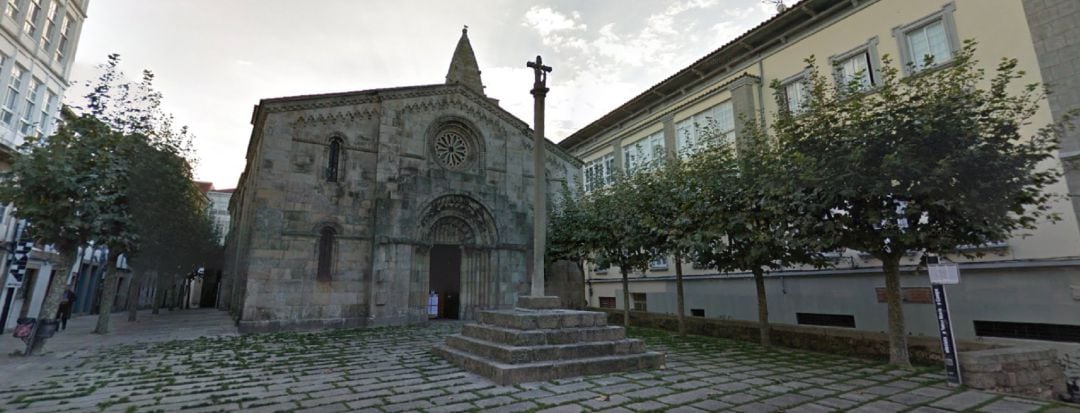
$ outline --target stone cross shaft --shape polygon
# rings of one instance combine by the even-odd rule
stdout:
[[[549,89],[546,86],[547,73],[552,71],[551,67],[543,65],[542,58],[538,55],[535,61],[527,62],[527,67],[534,69],[535,79],[531,93],[534,97],[534,214],[533,271],[531,277],[531,287],[530,296],[535,297],[544,297],[545,267],[544,259],[546,248],[546,190],[547,186],[545,160],[544,115],[544,100]]]

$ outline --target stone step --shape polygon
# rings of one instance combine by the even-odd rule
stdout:
[[[446,344],[453,348],[503,363],[518,364],[554,360],[564,360],[641,353],[645,351],[644,343],[637,339],[624,339],[611,341],[588,342],[554,345],[514,346],[501,344],[456,334],[447,337]]]
[[[526,330],[590,327],[606,326],[606,314],[601,312],[553,309],[535,310],[517,308],[505,310],[491,310],[478,312],[477,321],[482,324],[494,325],[499,327]]]
[[[582,342],[609,341],[620,340],[626,338],[623,327],[611,326],[585,327],[557,329],[524,330],[500,327],[487,324],[468,324],[463,327],[462,335],[488,341],[502,344],[519,346],[532,345],[545,345],[568,344]]]
[[[646,370],[660,368],[664,363],[664,354],[654,352],[563,360],[548,361],[520,364],[509,364],[491,360],[450,347],[442,343],[434,345],[433,350],[436,354],[469,371],[488,378],[501,385],[511,385],[521,383],[618,372]]]

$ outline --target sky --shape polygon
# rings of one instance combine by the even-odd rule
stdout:
[[[196,179],[213,182],[216,189],[233,188],[244,168],[252,111],[262,98],[443,83],[455,45],[465,24],[482,73],[486,94],[499,100],[502,107],[532,125],[532,72],[524,64],[539,54],[554,70],[549,76],[545,126],[549,139],[559,141],[775,14],[775,6],[763,0],[592,0],[588,1],[442,0],[354,1],[350,0],[91,0],[71,74],[73,84],[64,98],[69,103],[78,103],[87,90],[83,84],[98,75],[96,68],[111,53],[121,54],[123,72],[136,79],[143,70],[154,71],[156,88],[164,94],[163,108],[174,115],[177,125],[187,125],[195,136]]]

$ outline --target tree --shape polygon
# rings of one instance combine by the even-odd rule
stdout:
[[[111,171],[116,165],[116,157],[102,147],[118,139],[107,125],[92,117],[78,116],[67,110],[63,110],[64,121],[54,135],[46,139],[30,136],[19,148],[20,155],[15,158],[11,170],[0,183],[0,202],[14,204],[16,217],[30,221],[29,235],[37,245],[53,245],[60,258],[60,272],[52,278],[40,314],[49,315],[56,314],[65,288],[66,274],[70,273],[79,247],[88,244],[104,232],[110,220],[102,216],[112,212],[113,194],[102,190],[116,187],[117,176],[103,171]],[[32,351],[37,353],[45,343],[37,340]],[[104,137],[104,142],[85,138],[89,136]]]
[[[724,217],[710,214],[707,196],[701,189],[707,183],[694,167],[694,162],[687,162],[677,158],[668,158],[649,169],[637,173],[627,178],[628,182],[636,191],[636,201],[626,205],[636,211],[633,216],[641,218],[640,223],[648,233],[648,237],[656,242],[647,249],[658,255],[673,254],[675,268],[678,333],[685,336],[685,300],[682,262],[720,237],[706,223]]]
[[[583,194],[571,190],[564,185],[561,197],[553,202],[547,230],[548,238],[546,256],[548,261],[565,260],[577,263],[583,273],[585,269],[581,267],[584,261],[589,258],[592,241],[588,239],[589,231],[582,231],[581,228],[588,224],[589,219],[582,200]]]
[[[594,260],[605,265],[619,265],[622,279],[624,311],[623,318],[624,326],[629,326],[630,297],[628,277],[629,272],[635,270],[646,270],[649,262],[657,255],[653,247],[658,244],[657,240],[643,224],[642,209],[634,206],[639,202],[640,189],[633,180],[622,177],[616,179],[614,184],[604,188],[595,189],[583,198],[583,222],[579,230],[585,232],[580,236],[589,243],[588,248],[592,251]]]
[[[1044,127],[1028,136],[1025,127],[1038,111],[1043,97],[1038,85],[1013,85],[1023,75],[1014,59],[1003,59],[988,83],[983,69],[977,67],[974,42],[968,41],[949,64],[935,67],[929,58],[925,63],[930,68],[901,79],[890,58],[884,57],[879,84],[871,91],[860,90],[859,79],[832,89],[810,58],[809,103],[797,114],[780,113],[772,128],[781,146],[790,177],[789,200],[805,218],[800,230],[820,237],[822,247],[844,247],[868,253],[882,262],[889,319],[890,364],[910,366],[900,295],[900,259],[908,252],[949,253],[961,245],[975,245],[1004,240],[1017,231],[1033,229],[1038,221],[1057,219],[1050,209],[1054,196],[1044,190],[1060,176],[1058,170],[1039,165],[1053,159],[1059,127]]]
[[[769,271],[797,264],[821,264],[815,249],[818,245],[804,238],[796,225],[798,211],[791,208],[787,188],[783,184],[786,172],[780,168],[779,153],[764,131],[753,122],[744,119],[745,126],[739,137],[737,157],[734,145],[713,145],[692,158],[694,173],[701,178],[699,186],[706,199],[701,208],[707,218],[702,224],[702,228],[710,228],[710,233],[719,234],[708,247],[698,252],[698,261],[722,271],[751,271],[755,286],[761,346],[771,346],[768,304],[763,275]],[[716,134],[710,129],[706,129],[706,135]]]
[[[109,140],[102,136],[88,136],[84,138],[100,141],[102,150],[113,160],[102,173],[115,178],[110,181],[115,187],[101,190],[103,198],[98,205],[108,210],[98,216],[104,220],[96,237],[98,244],[108,247],[107,269],[95,333],[104,334],[109,331],[111,308],[117,292],[118,277],[115,263],[121,254],[133,259],[143,245],[142,238],[150,239],[149,243],[162,242],[161,229],[176,221],[178,208],[204,210],[198,202],[190,202],[186,194],[178,196],[170,191],[180,190],[176,182],[184,182],[191,188],[190,157],[191,136],[184,127],[174,131],[171,115],[164,114],[160,107],[162,96],[153,86],[154,73],[144,71],[140,82],[132,85],[119,68],[120,56],[112,53],[99,68],[102,72],[85,97],[86,104],[83,116],[96,119],[108,126]],[[136,274],[132,273],[129,288],[136,285]],[[173,244],[171,254],[176,256],[178,244]]]

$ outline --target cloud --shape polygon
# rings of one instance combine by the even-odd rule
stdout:
[[[547,36],[555,32],[571,30],[584,30],[588,27],[579,21],[580,17],[580,13],[574,12],[568,18],[568,16],[549,7],[534,6],[525,13],[523,25],[534,29],[543,36]]]

